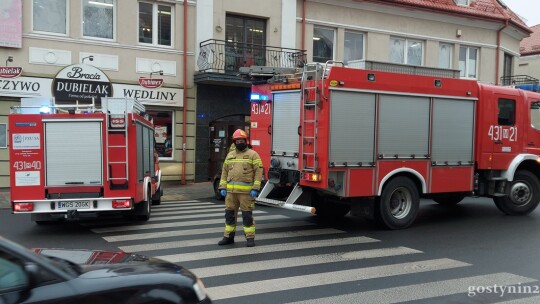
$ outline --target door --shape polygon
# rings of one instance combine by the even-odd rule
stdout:
[[[493,151],[492,169],[506,169],[516,154],[521,153],[520,144],[524,136],[519,131],[518,123],[527,118],[522,114],[526,112],[522,108],[525,103],[520,103],[518,99],[522,98],[518,96],[509,96],[499,95],[497,97],[498,109],[497,124],[490,126],[488,134],[494,142]]]
[[[526,152],[531,154],[540,155],[540,101],[530,100],[530,108],[529,115],[530,123],[527,123],[526,126],[530,126],[527,130],[527,138],[525,144]]]
[[[208,169],[208,176],[211,181],[216,174],[220,173],[224,161],[231,148],[233,132],[237,129],[244,129],[249,135],[249,116],[237,115],[238,116],[224,118],[223,120],[217,120],[210,123],[209,128],[210,132],[209,137],[209,150],[210,159]]]

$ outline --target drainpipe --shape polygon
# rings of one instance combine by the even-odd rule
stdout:
[[[496,65],[495,63],[496,69],[496,85],[500,85],[499,80],[499,66],[501,46],[501,34],[504,29],[508,27],[509,21],[508,17],[505,21],[505,23],[497,32],[497,44],[496,61]]]
[[[183,41],[183,87],[184,91],[183,98],[183,112],[182,135],[182,167],[181,184],[184,185],[186,184],[186,172],[187,139],[187,134],[186,136],[187,128],[187,66],[187,16],[188,0],[184,0],[183,3]]]
[[[304,50],[305,48],[305,34],[306,16],[306,1],[308,0],[303,0],[302,17],[302,21],[301,40],[301,50]]]

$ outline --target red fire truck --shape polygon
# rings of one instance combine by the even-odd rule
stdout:
[[[126,217],[148,220],[151,213],[151,205],[156,205],[161,203],[162,189],[160,185],[161,173],[154,147],[154,129],[151,119],[144,114],[145,110],[144,106],[136,100],[104,98],[100,109],[93,104],[89,105],[62,105],[58,104],[14,107],[9,117],[10,145],[11,205],[13,214],[31,214],[31,219],[39,225],[63,219],[76,219],[104,215],[121,212]]]
[[[262,157],[269,180],[257,199],[258,203],[334,217],[348,214],[373,218],[389,229],[404,229],[413,223],[419,210],[420,198],[429,198],[443,205],[455,205],[468,196],[491,197],[500,211],[510,215],[522,215],[532,212],[540,201],[540,94],[519,89],[483,84],[473,80],[459,79],[459,71],[387,64],[365,61],[360,68],[345,67],[340,63],[307,64],[298,78],[287,75],[275,75],[270,82],[253,86],[251,122],[251,142]]]

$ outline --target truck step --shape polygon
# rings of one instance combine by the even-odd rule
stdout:
[[[293,204],[288,204],[282,201],[277,200],[273,199],[263,198],[256,198],[256,203],[269,206],[282,208],[292,210],[308,213],[315,214],[315,208],[310,206],[299,205]]]

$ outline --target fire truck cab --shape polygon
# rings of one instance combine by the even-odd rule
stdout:
[[[10,145],[11,205],[13,214],[31,214],[31,219],[39,225],[60,220],[68,220],[107,215],[113,213],[120,213],[127,217],[143,220],[149,220],[151,212],[151,205],[160,204],[162,192],[161,181],[161,172],[154,146],[154,129],[151,119],[145,115],[145,107],[138,100],[103,98],[101,108],[97,108],[94,103],[87,105],[76,104],[72,105],[58,104],[13,107],[9,117]]]
[[[260,141],[264,150],[257,150],[263,159],[269,181],[257,199],[257,203],[335,217],[350,213],[375,219],[386,228],[399,229],[409,227],[416,218],[421,198],[428,198],[445,205],[454,205],[471,195],[490,197],[502,212],[512,215],[528,214],[534,210],[540,201],[540,94],[519,89],[478,83],[474,80],[459,79],[459,71],[364,61],[359,68],[346,67],[337,62],[306,64],[299,77],[292,75],[276,75],[267,83],[253,86],[253,91],[262,92],[269,89],[271,93],[252,101],[252,141]],[[253,111],[268,108],[267,115],[254,122]]]

